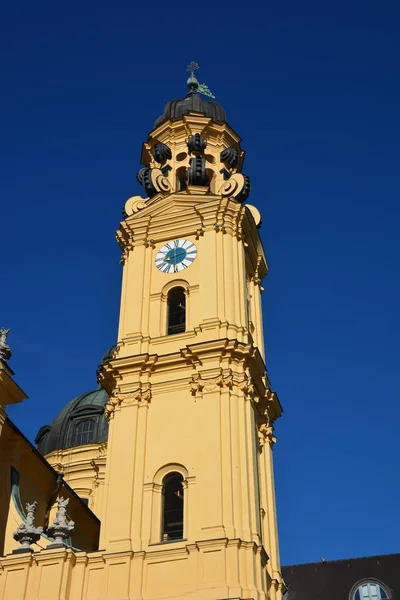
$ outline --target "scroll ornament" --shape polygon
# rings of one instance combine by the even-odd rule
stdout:
[[[124,208],[124,216],[127,217],[132,215],[136,213],[140,210],[146,207],[146,203],[148,199],[137,196],[133,196],[126,201]]]
[[[150,199],[158,193],[166,193],[171,191],[171,187],[170,183],[168,179],[163,173],[161,169],[157,168],[144,167],[137,173],[137,180],[142,186],[146,194],[147,194]]]
[[[200,186],[209,186],[209,180],[206,167],[205,160],[202,156],[195,156],[190,159],[190,164],[188,172],[188,181],[189,185]]]
[[[220,153],[220,158],[221,162],[227,163],[231,168],[235,168],[237,166],[239,159],[239,153],[236,149],[232,147],[229,147],[225,149]]]
[[[152,152],[153,156],[156,162],[161,164],[167,160],[172,158],[172,154],[171,150],[166,144],[162,143],[158,143],[153,147]]]
[[[207,142],[205,138],[198,133],[196,133],[193,135],[188,139],[187,146],[190,154],[194,153],[195,154],[200,153],[198,154],[203,154],[207,145]]]
[[[247,199],[249,195],[251,190],[251,186],[249,177],[240,173],[236,173],[223,183],[220,189],[219,193],[223,196],[229,196],[233,197],[239,201],[243,202]]]

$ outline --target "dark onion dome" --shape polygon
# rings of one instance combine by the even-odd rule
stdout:
[[[108,421],[104,414],[104,410],[109,398],[107,393],[100,385],[96,390],[90,391],[79,396],[68,402],[50,425],[45,425],[41,427],[35,439],[39,451],[42,455],[46,455],[56,450],[60,450],[84,445],[99,444],[107,441],[108,435]],[[117,346],[113,346],[103,355],[99,368],[111,359]]]
[[[102,357],[100,361],[99,368],[112,359],[115,351],[117,347],[117,344],[114,344],[114,345],[110,347]]]
[[[158,127],[163,122],[168,119],[178,119],[191,112],[197,112],[202,113],[217,122],[226,122],[226,115],[225,111],[219,103],[214,101],[209,101],[202,98],[200,94],[193,92],[189,92],[184,99],[176,99],[172,100],[166,104],[163,115],[160,116],[156,121],[154,127]]]
[[[102,357],[96,371],[97,376],[102,366],[104,365],[112,359],[115,351],[117,347],[117,343],[116,345],[111,346]]]

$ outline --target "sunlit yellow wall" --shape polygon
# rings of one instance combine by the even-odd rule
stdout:
[[[103,490],[93,490],[93,463],[101,459],[95,448],[64,451],[50,455],[51,463],[67,472],[68,481],[84,496],[88,494],[93,507],[102,520],[99,552],[78,553],[68,550],[43,551],[23,558],[8,557],[0,561],[0,600],[19,600],[61,598],[71,600],[153,600],[165,598],[200,600],[230,598],[281,600],[283,587],[280,570],[273,475],[273,422],[281,415],[281,407],[266,374],[262,328],[261,295],[267,264],[258,231],[259,212],[238,202],[221,173],[220,151],[229,146],[236,148],[240,158],[236,171],[240,174],[243,156],[238,135],[225,124],[217,124],[197,113],[159,125],[143,148],[142,159],[147,166],[156,167],[151,151],[155,140],[171,147],[170,171],[159,174],[163,189],[151,199],[133,197],[126,204],[127,217],[116,234],[122,248],[123,276],[118,344],[114,358],[103,367],[99,378],[111,397],[106,409],[110,422]],[[181,472],[184,482],[184,540],[162,542],[162,503],[163,479],[171,470]],[[214,173],[209,189],[191,186],[182,192],[177,191],[176,170],[189,164],[186,141],[195,132],[207,138],[206,165]],[[193,264],[180,274],[167,275],[155,269],[155,254],[165,242],[181,237],[195,243],[199,252]],[[166,336],[167,295],[173,285],[185,288],[187,308],[186,332],[172,336]]]
[[[46,458],[53,468],[60,472],[64,473],[64,479],[72,488],[80,498],[87,499],[89,507],[101,521],[102,517],[105,469],[106,460],[107,444],[101,444],[92,444],[55,451],[46,455]]]
[[[37,501],[36,518],[36,526],[43,525],[46,509],[51,498],[56,490],[56,473],[40,456],[9,420],[6,420],[3,426],[2,435],[0,439],[0,472],[1,476],[0,495],[0,555],[8,554],[20,545],[13,539],[13,533],[23,520],[17,506],[12,497],[12,487],[11,467],[16,471],[21,504],[24,511],[26,502]],[[69,498],[68,517],[77,523],[72,539],[73,546],[80,549],[91,550],[96,549],[98,543],[99,523],[69,488],[63,485],[57,493],[61,496]],[[52,542],[42,537],[34,547],[37,550],[44,548]],[[55,517],[55,506],[50,515],[50,521]]]

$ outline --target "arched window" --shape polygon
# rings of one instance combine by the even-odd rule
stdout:
[[[182,191],[186,189],[187,185],[187,168],[185,167],[181,167],[177,169],[176,174],[176,191]]]
[[[209,168],[207,170],[207,175],[209,183],[211,193],[215,193],[215,174],[213,170]]]
[[[175,472],[167,475],[163,481],[163,508],[162,541],[174,540],[183,538],[183,515],[184,503],[183,478],[181,474]]]
[[[95,423],[93,419],[85,419],[81,420],[76,424],[74,433],[73,444],[75,446],[89,444],[93,441],[94,437]]]
[[[365,581],[358,586],[355,590],[351,600],[385,600],[389,599],[389,594],[380,583],[376,582],[369,581]]]
[[[182,287],[172,288],[168,294],[167,301],[167,334],[170,335],[184,332],[186,328],[186,302],[185,291]]]

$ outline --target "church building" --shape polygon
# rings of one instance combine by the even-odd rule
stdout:
[[[104,354],[97,371],[98,387],[71,400],[51,422],[42,424],[33,446],[6,415],[7,404],[23,401],[27,394],[18,387],[9,364],[10,352],[5,329],[0,334],[0,600],[229,600],[281,600],[285,589],[279,558],[273,469],[274,423],[283,411],[268,378],[264,352],[261,292],[268,267],[260,236],[261,214],[249,201],[250,179],[242,170],[244,155],[239,134],[228,124],[224,109],[195,77],[196,63],[191,63],[186,97],[168,102],[142,147],[142,166],[137,177],[144,194],[127,199],[117,236],[122,256],[122,288],[117,342]]]

